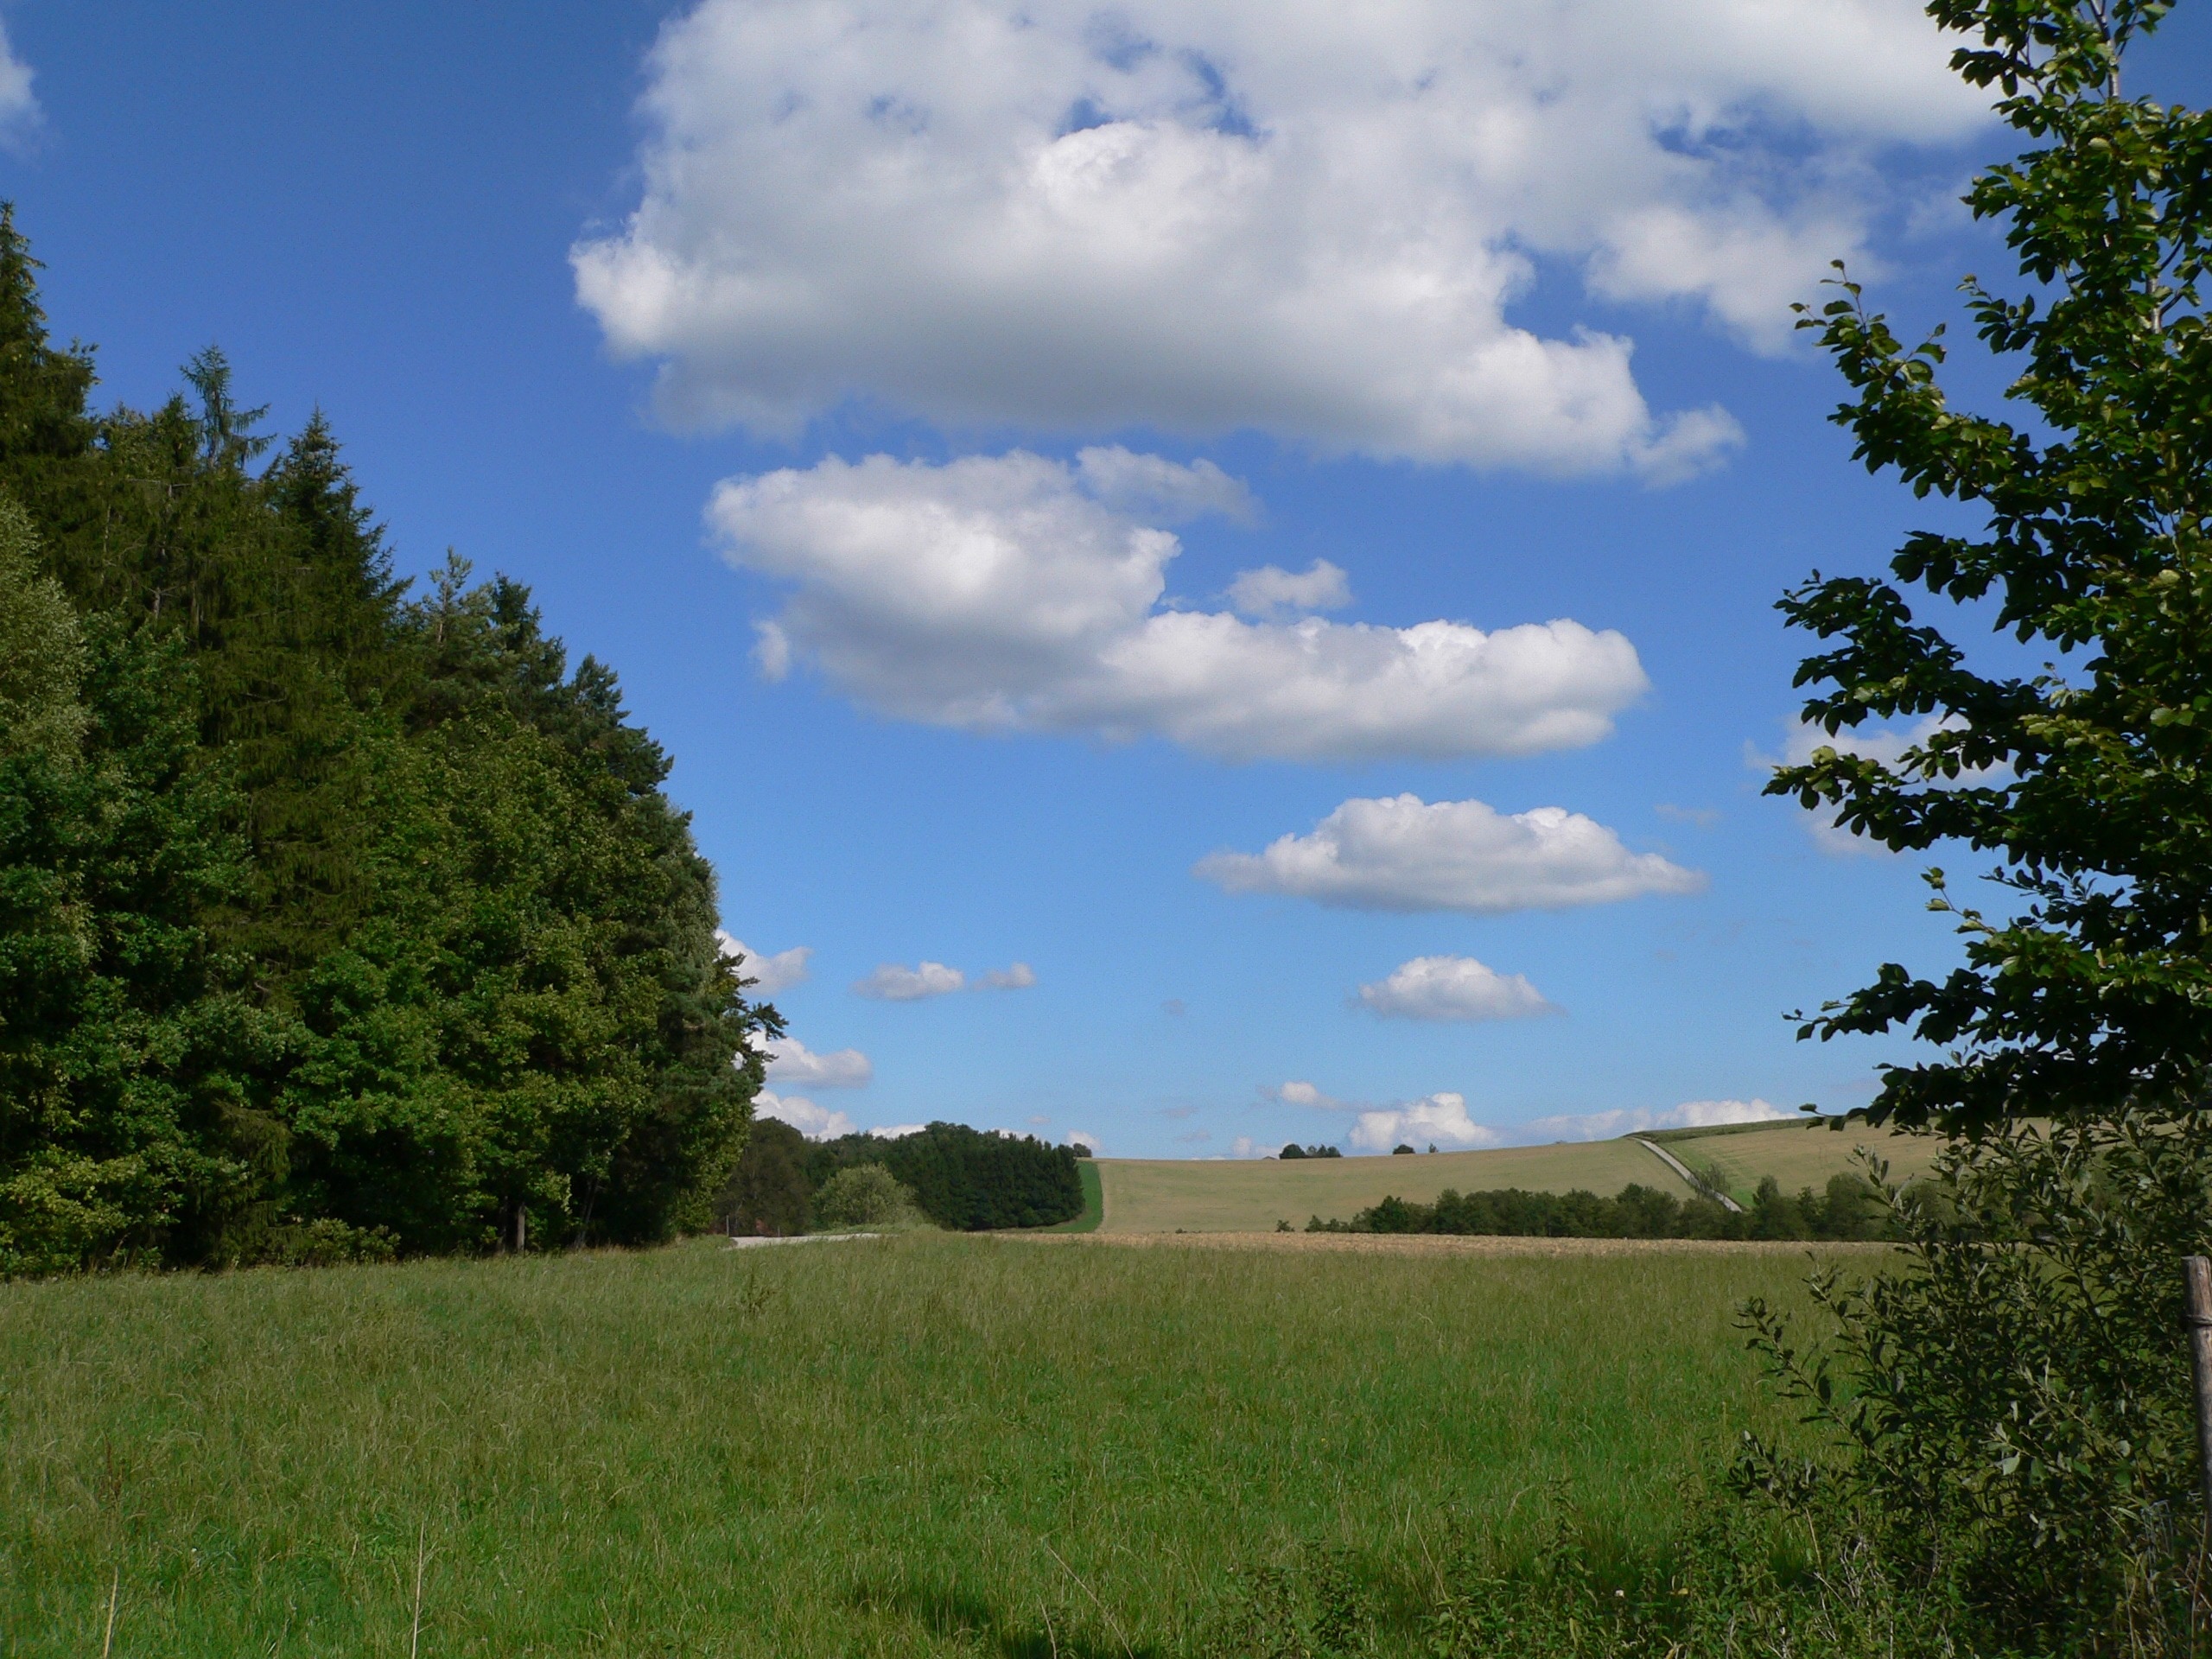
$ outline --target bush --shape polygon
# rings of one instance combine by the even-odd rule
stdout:
[[[1821,1340],[1801,1349],[1787,1319],[1754,1301],[1743,1317],[1774,1378],[1823,1437],[1812,1458],[1793,1459],[1756,1440],[1747,1442],[1743,1482],[1792,1510],[1863,1530],[1896,1574],[1955,1596],[1991,1643],[2037,1652],[2177,1654],[2212,1650],[2202,1583],[2202,1528],[2181,1258],[2212,1251],[2212,1127],[2196,1115],[2127,1112],[2115,1121],[2008,1127],[1948,1149],[1930,1180],[1884,1192],[1905,1263],[1859,1284],[1824,1269],[1810,1283],[1827,1328]]]
[[[814,1196],[812,1206],[817,1224],[826,1230],[860,1228],[909,1227],[923,1224],[924,1219],[912,1191],[899,1182],[881,1164],[864,1164],[838,1170]]]

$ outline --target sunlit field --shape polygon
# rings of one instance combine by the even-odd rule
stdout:
[[[931,1236],[740,1251],[704,1242],[652,1253],[192,1277],[84,1280],[0,1287],[0,1623],[10,1655],[99,1654],[1171,1654],[1191,1650],[1245,1568],[1314,1548],[1341,1548],[1388,1593],[1413,1586],[1454,1515],[1490,1525],[1554,1482],[1630,1544],[1661,1537],[1681,1515],[1685,1487],[1762,1408],[1730,1312],[1743,1294],[1794,1295],[1802,1256],[1750,1249],[1558,1257],[1116,1248],[1106,1243]]]
[[[1283,1221],[1301,1228],[1311,1217],[1344,1220],[1389,1195],[1426,1204],[1447,1187],[1464,1192],[1513,1187],[1550,1192],[1580,1188],[1609,1197],[1632,1182],[1688,1198],[1694,1191],[1660,1159],[1631,1138],[1421,1155],[1292,1160],[1101,1160],[1106,1232],[1267,1230]],[[1857,1169],[1855,1149],[1867,1145],[1891,1161],[1895,1180],[1924,1171],[1937,1143],[1929,1139],[1855,1127],[1838,1133],[1791,1121],[1771,1125],[1662,1135],[1656,1139],[1700,1173],[1712,1172],[1741,1199],[1748,1200],[1763,1176],[1772,1174],[1786,1191],[1822,1187],[1834,1174]]]

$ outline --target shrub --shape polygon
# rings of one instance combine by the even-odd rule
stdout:
[[[826,1230],[921,1225],[923,1218],[912,1191],[899,1182],[881,1164],[863,1164],[838,1170],[813,1197],[813,1211],[817,1225]]]
[[[1810,1287],[1827,1327],[1821,1339],[1802,1348],[1786,1319],[1757,1301],[1742,1316],[1773,1377],[1823,1437],[1813,1457],[1794,1461],[1757,1440],[1747,1441],[1743,1482],[1792,1509],[1865,1530],[1892,1571],[1920,1586],[1948,1587],[1995,1643],[2038,1652],[2195,1653],[2212,1646],[2201,1584],[2205,1561],[2180,1258],[2212,1251],[2212,1127],[2196,1115],[2127,1112],[2114,1121],[2008,1127],[1949,1147],[1931,1180],[1885,1192],[1905,1264],[1854,1284],[1833,1269],[1815,1273]]]

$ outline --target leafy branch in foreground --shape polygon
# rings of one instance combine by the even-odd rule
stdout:
[[[2212,1053],[2212,356],[2202,296],[2212,234],[2212,124],[2202,112],[2120,95],[2121,56],[2169,8],[2141,0],[2064,4],[1936,0],[1930,15],[1974,40],[1953,61],[1969,83],[1999,92],[2001,117],[2041,146],[1979,175],[1967,199],[1976,218],[2002,220],[2026,291],[2009,298],[1968,277],[1963,285],[1980,340],[1996,357],[2021,359],[2006,396],[2025,410],[2018,422],[1961,411],[1944,394],[1942,331],[1908,348],[1852,283],[1799,326],[1815,330],[1856,395],[1836,411],[1866,467],[1986,513],[1980,533],[1914,532],[1890,562],[1890,579],[1817,575],[1781,601],[1789,623],[1834,644],[1801,665],[1806,723],[1843,741],[1776,772],[1767,791],[1834,810],[1838,823],[1897,851],[1956,840],[1995,855],[2012,914],[1993,916],[1955,901],[1937,868],[1934,907],[1957,917],[1966,964],[1936,980],[1885,964],[1871,984],[1805,1020],[1802,1035],[1906,1030],[1950,1052],[1943,1060],[1886,1068],[1873,1117],[1971,1130],[2016,1115],[2099,1113],[2203,1100]],[[2038,674],[1986,671],[1908,602],[1912,588],[1955,606],[1987,607],[1998,632],[2053,653]],[[1896,761],[1853,752],[1850,732],[1891,718],[1918,721]]]

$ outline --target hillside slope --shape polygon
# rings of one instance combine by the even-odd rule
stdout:
[[[1552,1192],[1582,1188],[1607,1197],[1636,1182],[1688,1198],[1691,1189],[1648,1148],[1627,1139],[1429,1154],[1281,1161],[1098,1160],[1108,1232],[1267,1230],[1283,1222],[1302,1228],[1310,1217],[1345,1219],[1387,1196],[1427,1203],[1447,1187],[1462,1192],[1513,1187]],[[1936,1143],[1859,1127],[1835,1133],[1787,1121],[1713,1131],[1670,1133],[1662,1138],[1669,1150],[1696,1172],[1712,1171],[1728,1191],[1747,1200],[1763,1177],[1771,1173],[1786,1190],[1823,1186],[1832,1175],[1853,1168],[1854,1149],[1871,1145],[1891,1163],[1893,1179],[1924,1171]]]

